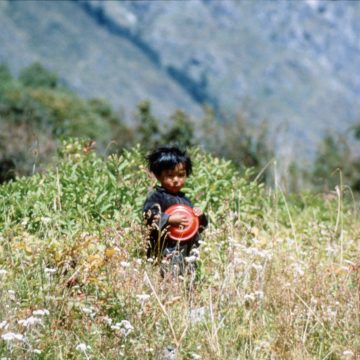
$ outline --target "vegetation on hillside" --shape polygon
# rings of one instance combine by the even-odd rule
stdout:
[[[265,149],[268,143],[262,142],[266,136],[251,134],[251,128],[244,119],[222,126],[211,111],[207,112],[202,120],[195,121],[180,110],[175,111],[166,121],[156,118],[151,111],[151,104],[147,101],[141,102],[136,110],[133,121],[129,124],[104,101],[99,99],[84,100],[72,92],[52,73],[39,64],[36,63],[22,70],[18,79],[14,79],[5,65],[0,66],[0,128],[1,132],[0,149],[4,157],[15,159],[19,174],[30,175],[39,166],[45,168],[56,151],[59,138],[70,137],[90,138],[96,141],[98,150],[102,153],[118,153],[124,149],[140,143],[144,149],[148,150],[160,143],[175,142],[182,146],[199,145],[219,156],[227,157],[243,167],[253,166],[259,172],[264,162],[271,155],[270,151],[257,152],[257,146]]]
[[[16,163],[18,175],[29,175],[45,169],[53,160],[60,139],[68,137],[88,138],[97,142],[97,148],[100,154],[120,153],[125,149],[140,144],[144,150],[148,150],[161,143],[177,143],[182,146],[198,146],[215,155],[230,160],[242,170],[252,166],[255,176],[261,174],[260,179],[269,183],[274,182],[273,176],[268,170],[269,163],[274,156],[268,128],[266,124],[257,129],[243,116],[239,114],[236,118],[220,123],[211,109],[205,109],[202,119],[191,119],[184,111],[177,110],[166,119],[159,119],[151,112],[151,104],[146,100],[139,104],[130,123],[101,99],[83,99],[72,92],[51,72],[38,63],[34,63],[20,72],[18,79],[14,78],[5,65],[0,65],[0,143],[1,159],[10,159]],[[349,140],[354,144],[359,127],[355,127],[349,134],[355,134],[354,140],[339,134],[328,135],[320,145],[317,156],[313,164],[305,170],[295,163],[290,164],[287,177],[288,191],[298,191],[302,189],[301,183],[319,190],[332,191],[338,182],[337,170],[341,170],[342,182],[358,192],[360,179],[360,163],[359,154],[354,153],[349,145]]]
[[[254,180],[250,170],[241,175],[232,163],[212,156],[196,148],[191,149],[195,172],[189,179],[185,192],[209,215],[210,225],[203,235],[196,278],[161,279],[158,266],[146,261],[141,212],[141,206],[154,180],[145,169],[144,152],[138,147],[105,157],[95,153],[92,141],[69,140],[62,144],[52,166],[43,172],[0,186],[0,355],[7,358],[55,359],[157,359],[172,355],[179,359],[230,359],[247,358],[260,359],[279,358],[340,359],[346,355],[359,353],[360,265],[358,254],[360,234],[357,205],[351,201],[349,190],[339,186],[337,198],[325,198],[312,194],[292,195],[289,199],[277,188],[269,192]]]

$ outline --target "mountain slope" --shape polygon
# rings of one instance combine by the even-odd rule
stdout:
[[[79,0],[71,2],[48,2],[26,1],[2,2],[0,6],[0,18],[3,30],[0,36],[0,61],[9,63],[14,72],[31,61],[38,60],[59,73],[63,79],[82,95],[107,97],[114,105],[130,112],[141,99],[150,99],[157,114],[164,116],[178,108],[198,117],[204,104],[209,104],[222,116],[231,116],[239,111],[247,113],[252,120],[267,119],[274,131],[279,133],[277,147],[287,152],[302,147],[304,156],[311,154],[316,143],[329,128],[344,132],[359,119],[360,99],[360,2],[323,2],[312,0],[299,2],[251,1],[95,1]]]

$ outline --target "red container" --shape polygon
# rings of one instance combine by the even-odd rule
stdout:
[[[199,218],[194,213],[193,209],[189,206],[181,204],[176,204],[169,207],[165,212],[166,214],[171,215],[180,213],[180,214],[185,216],[189,221],[188,225],[184,227],[185,226],[171,226],[169,229],[169,237],[174,240],[179,241],[186,241],[190,239],[197,233],[199,226]]]

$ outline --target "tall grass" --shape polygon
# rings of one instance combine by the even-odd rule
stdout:
[[[20,179],[16,182],[0,187],[0,303],[0,354],[5,358],[52,359],[167,359],[286,359],[340,359],[360,353],[359,323],[360,305],[359,248],[360,228],[353,204],[347,205],[347,194],[340,187],[341,197],[328,200],[310,193],[288,198],[277,189],[269,193],[251,179],[251,171],[240,175],[231,164],[193,149],[194,175],[187,184],[187,193],[210,217],[210,225],[203,236],[196,278],[160,278],[158,267],[146,260],[143,228],[141,222],[141,207],[147,192],[153,181],[144,167],[143,156],[139,148],[104,159],[92,152],[89,142],[70,141],[60,150],[57,166],[46,174]]]

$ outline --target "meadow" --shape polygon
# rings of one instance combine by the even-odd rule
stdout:
[[[265,189],[251,169],[240,173],[232,163],[215,157],[196,148],[191,149],[195,172],[188,180],[185,193],[209,215],[210,225],[203,235],[196,276],[162,279],[159,274],[159,265],[145,258],[146,246],[141,210],[146,194],[155,182],[146,170],[143,152],[139,146],[125,151],[120,155],[100,156],[94,151],[92,141],[68,140],[59,148],[56,160],[45,172],[22,178],[0,187],[0,359],[355,359],[360,357],[360,225],[358,204],[339,176],[339,184],[333,192],[327,194],[303,193],[287,196],[279,186]]]

